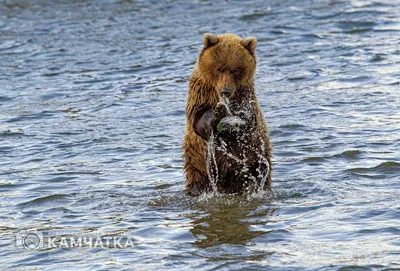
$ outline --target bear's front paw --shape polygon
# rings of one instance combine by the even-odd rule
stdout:
[[[225,117],[221,119],[219,123],[217,125],[217,130],[219,133],[227,131],[228,132],[239,132],[241,128],[245,123],[245,121],[237,117],[233,116],[228,116],[230,117]]]

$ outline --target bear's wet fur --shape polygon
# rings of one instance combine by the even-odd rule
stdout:
[[[216,168],[210,168],[212,178],[216,179],[216,186],[219,193],[242,193],[258,187],[263,183],[265,190],[271,190],[272,174],[271,146],[266,125],[262,111],[257,100],[254,85],[254,76],[256,68],[255,50],[257,41],[254,37],[243,39],[235,35],[229,34],[215,35],[207,33],[203,37],[203,48],[200,53],[190,79],[186,112],[186,133],[183,144],[184,169],[186,177],[186,191],[191,195],[196,195],[213,190],[207,172],[206,163],[208,154],[207,147],[207,142],[211,140],[215,151],[215,160]],[[224,96],[229,97],[231,116],[223,101]]]

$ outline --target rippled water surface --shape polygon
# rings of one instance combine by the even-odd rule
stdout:
[[[330,270],[400,270],[400,1],[395,1],[233,1],[88,1],[0,0],[0,268],[8,270]],[[222,33],[229,32],[258,38],[256,83],[258,97],[269,125],[274,157],[273,193],[245,197],[205,195],[199,198],[185,196],[181,143],[184,135],[187,82],[201,46],[201,39],[204,32]],[[16,247],[16,232],[33,229],[45,234],[52,230],[77,230],[105,236],[105,232],[121,232],[135,244],[125,249],[110,246],[73,248],[44,246],[32,251]]]

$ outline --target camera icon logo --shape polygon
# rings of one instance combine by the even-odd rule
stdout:
[[[33,230],[22,231],[18,232],[16,236],[16,244],[17,248],[21,248],[29,250],[35,250],[43,246],[43,234],[35,229],[31,229]]]

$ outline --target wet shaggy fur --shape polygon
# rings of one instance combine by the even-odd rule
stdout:
[[[216,187],[220,193],[242,193],[265,182],[264,189],[270,190],[272,178],[271,145],[269,140],[267,127],[261,110],[256,97],[254,86],[254,75],[256,68],[255,50],[257,42],[255,38],[251,37],[246,39],[230,34],[219,35],[205,34],[203,38],[204,45],[190,78],[186,111],[186,133],[183,144],[184,169],[186,177],[186,191],[191,195],[198,195],[212,189],[206,166],[207,156],[207,141],[211,140],[215,151],[215,163],[211,163],[210,169],[212,178],[216,179]],[[232,115],[228,113],[224,104],[220,102],[224,93],[230,96],[230,107]],[[266,178],[262,178],[266,174]]]

